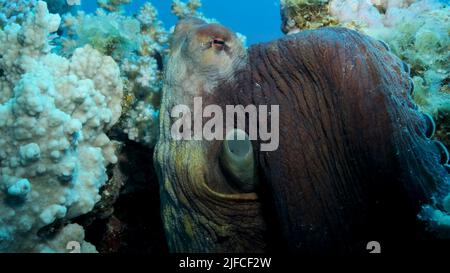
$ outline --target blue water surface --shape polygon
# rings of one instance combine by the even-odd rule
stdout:
[[[247,36],[247,45],[262,42],[267,42],[278,38],[282,36],[280,28],[281,22],[279,0],[202,0],[203,5],[201,11],[209,18],[214,18],[224,25],[236,32],[239,32]],[[164,23],[167,28],[176,24],[177,18],[170,13],[172,0],[151,0],[150,2],[159,10],[159,17]],[[147,0],[133,0],[132,3],[126,6],[127,14],[134,14]],[[88,12],[94,12],[97,7],[95,0],[84,0],[82,8]]]

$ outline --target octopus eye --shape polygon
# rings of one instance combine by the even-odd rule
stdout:
[[[224,40],[219,38],[215,38],[211,41],[211,45],[216,49],[219,50],[223,50],[226,46],[226,44]]]
[[[215,44],[221,45],[225,45],[225,42],[222,40],[218,39],[214,39],[213,42]]]

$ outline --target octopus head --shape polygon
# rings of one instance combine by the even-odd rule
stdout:
[[[195,72],[210,80],[222,80],[233,76],[233,72],[245,65],[246,61],[246,50],[242,42],[235,33],[221,25],[213,23],[209,24],[202,20],[194,18],[191,18],[180,21],[177,25],[172,39],[171,54],[177,61],[179,66],[181,61],[191,73]]]

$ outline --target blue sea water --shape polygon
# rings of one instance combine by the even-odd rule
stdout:
[[[224,25],[236,32],[239,32],[247,36],[247,44],[250,45],[255,43],[271,41],[282,36],[280,28],[281,23],[280,14],[280,4],[278,0],[227,0],[223,1],[215,0],[202,0],[203,5],[200,10],[207,18],[214,18]],[[151,0],[150,2],[159,10],[159,17],[164,23],[167,29],[176,24],[177,18],[171,14],[171,0]],[[134,14],[147,0],[134,0],[125,7],[128,14]],[[96,1],[90,0],[84,0],[82,9],[88,12],[94,12],[97,7]]]

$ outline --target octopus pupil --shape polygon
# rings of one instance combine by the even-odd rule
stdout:
[[[213,42],[215,44],[221,45],[225,45],[225,42],[221,40],[214,39]]]

